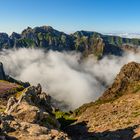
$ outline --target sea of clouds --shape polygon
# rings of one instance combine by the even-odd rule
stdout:
[[[48,93],[61,104],[58,104],[62,109],[71,110],[76,108],[82,105],[82,104],[94,101],[100,96],[101,96],[108,86],[111,85],[114,79],[119,72],[122,66],[127,63],[133,61],[140,62],[140,54],[128,53],[124,54],[122,57],[112,56],[108,56],[97,62],[94,57],[90,57],[84,60],[81,60],[81,54],[74,52],[57,52],[52,51],[46,52],[40,49],[30,49],[22,48],[15,50],[4,50],[0,52],[0,61],[3,62],[6,73],[12,76],[17,79],[24,81],[28,81],[34,85],[41,83],[44,91]]]

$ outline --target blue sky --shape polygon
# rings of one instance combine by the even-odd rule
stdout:
[[[87,30],[110,33],[111,32],[135,32],[140,33],[140,0],[0,0],[0,32],[5,32],[10,33],[13,31],[20,32],[28,26],[34,27],[36,26],[49,25],[59,30],[69,33],[73,32],[77,30]]]

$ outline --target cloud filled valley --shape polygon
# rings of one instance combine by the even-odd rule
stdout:
[[[29,49],[21,48],[23,49],[11,50],[4,50],[0,52],[0,58],[1,62],[3,62],[6,73],[12,76],[17,79],[24,81],[28,81],[32,84],[40,83],[43,87],[44,91],[45,91],[58,101],[63,103],[67,106],[66,110],[74,109],[85,103],[96,100],[113,81],[120,69],[123,65],[129,63],[127,62],[133,61],[140,62],[140,55],[131,53],[124,54],[122,57],[110,56],[104,57],[101,61],[96,61],[92,56],[82,61],[80,53],[72,52],[56,52],[52,51],[46,52],[40,49]],[[62,107],[61,104],[58,105]]]

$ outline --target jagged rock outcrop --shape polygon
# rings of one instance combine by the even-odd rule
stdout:
[[[140,64],[135,62],[132,62],[128,63],[129,64],[123,66],[120,72],[115,79],[114,82],[111,87],[107,89],[103,95],[103,96],[99,97],[101,98],[99,99],[103,101],[112,100],[125,94],[130,93],[135,93],[139,90],[140,86]]]
[[[58,140],[60,139],[67,140],[69,139],[67,135],[59,130],[60,126],[59,122],[58,122],[53,113],[55,110],[51,103],[51,97],[47,94],[44,92],[42,92],[42,88],[40,84],[39,84],[35,87],[36,86],[31,86],[27,88],[19,94],[21,95],[17,97],[18,98],[14,97],[13,96],[9,98],[6,109],[0,118],[1,120],[1,132],[5,138],[8,137],[13,137],[17,139],[24,140],[24,139],[37,140],[43,140],[50,139],[50,140],[54,139]]]

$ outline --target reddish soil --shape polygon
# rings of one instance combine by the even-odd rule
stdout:
[[[8,91],[14,88],[17,88],[19,85],[12,83],[11,83],[4,81],[0,81],[0,93],[2,93],[6,91]]]

